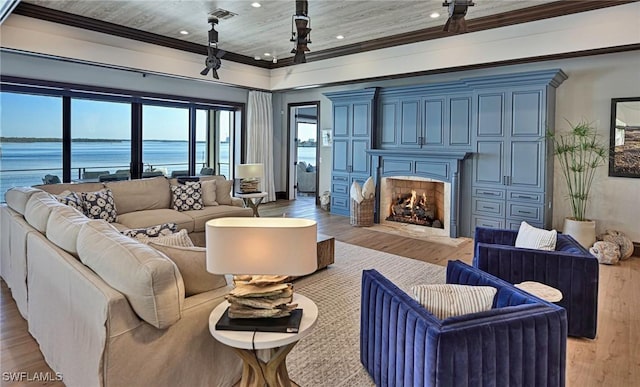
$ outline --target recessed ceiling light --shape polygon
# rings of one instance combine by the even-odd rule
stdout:
[[[182,30],[178,32],[182,35],[188,35],[189,33],[189,32],[185,30]]]
[[[440,17],[440,14],[438,12],[434,12],[430,14],[430,17],[435,19],[436,18]]]
[[[258,2],[255,2],[251,3],[251,6],[255,8],[257,8],[261,7],[261,4]]]
[[[261,60],[262,59],[261,56],[257,55],[253,57],[255,58],[253,59],[257,60]]]
[[[267,57],[270,57],[271,55],[271,54],[267,52],[266,51],[263,55]]]
[[[337,34],[336,39],[340,40],[344,39],[344,36],[342,35],[338,35]]]

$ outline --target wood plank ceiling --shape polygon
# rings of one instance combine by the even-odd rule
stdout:
[[[25,15],[134,38],[176,48],[205,53],[208,27],[207,15],[219,8],[235,13],[233,17],[221,20],[216,28],[219,32],[219,47],[230,53],[224,59],[270,68],[291,65],[291,18],[295,11],[295,0],[259,0],[261,7],[252,7],[252,1],[238,0],[201,1],[107,0],[83,1],[75,0],[23,0],[15,12]],[[450,34],[441,31],[449,15],[441,0],[365,0],[309,0],[312,34],[311,53],[307,54],[307,60],[311,61],[379,48],[448,36]],[[470,32],[625,3],[629,1],[486,0],[475,0],[476,6],[470,7],[466,18]],[[434,12],[440,13],[439,17],[429,17]],[[187,35],[180,34],[182,30],[188,31]],[[274,56],[279,62],[273,63]],[[339,34],[344,39],[336,39]]]

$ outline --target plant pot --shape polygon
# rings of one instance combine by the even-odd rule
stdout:
[[[571,218],[565,218],[563,229],[563,233],[571,236],[584,247],[588,249],[595,243],[596,239],[595,225],[595,221],[588,220],[584,221],[578,221]]]

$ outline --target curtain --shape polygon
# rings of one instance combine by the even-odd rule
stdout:
[[[262,189],[268,194],[264,202],[276,201],[274,177],[273,144],[272,94],[259,91],[250,91],[248,101],[247,116],[246,163],[262,163],[264,166],[264,176],[262,179]]]

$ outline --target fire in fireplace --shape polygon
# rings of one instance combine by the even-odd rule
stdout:
[[[419,196],[414,189],[409,193],[404,193],[392,199],[390,209],[390,214],[385,220],[420,225],[437,228],[443,228],[443,222],[438,219],[437,208],[433,199],[428,196],[424,192]]]

